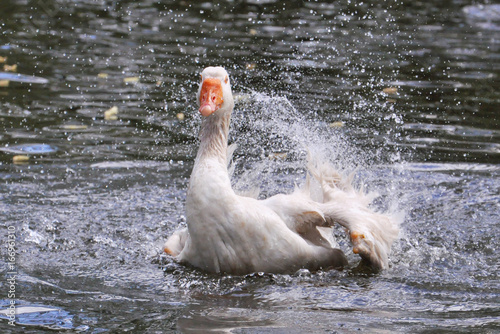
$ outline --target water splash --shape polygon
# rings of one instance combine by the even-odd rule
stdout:
[[[294,185],[304,183],[308,155],[310,154],[332,164],[340,170],[348,170],[352,171],[362,166],[364,161],[362,154],[357,148],[349,144],[349,140],[342,128],[336,128],[317,117],[314,111],[309,110],[299,111],[294,106],[285,96],[271,96],[261,93],[253,92],[240,98],[234,113],[230,141],[237,144],[244,153],[235,152],[236,176],[233,186],[237,189],[242,190],[247,189],[249,185],[259,186],[263,185],[262,189],[265,194],[272,194],[283,191],[288,192],[293,189]]]

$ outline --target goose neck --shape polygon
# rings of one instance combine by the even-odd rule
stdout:
[[[230,115],[218,115],[214,114],[203,119],[200,131],[200,147],[197,156],[197,161],[214,158],[220,161],[220,163],[226,166],[227,156],[227,146],[229,130]]]

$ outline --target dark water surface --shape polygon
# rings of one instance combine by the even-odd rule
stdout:
[[[232,332],[237,333],[440,333],[444,332],[493,333],[500,331],[500,6],[462,0],[448,1],[228,1],[200,2],[184,1],[0,0],[0,58],[0,83],[9,80],[8,87],[0,87],[0,225],[2,245],[0,253],[0,331],[41,333],[59,331],[94,333]],[[340,243],[352,265],[344,271],[302,272],[291,275],[256,274],[240,277],[208,275],[173,263],[160,253],[163,242],[183,221],[185,192],[196,149],[200,119],[194,103],[200,70],[207,65],[223,65],[230,72],[237,101],[230,141],[237,143],[235,188],[261,187],[261,196],[287,191],[304,182],[305,147],[326,152],[339,168],[358,171],[356,182],[381,195],[375,204],[381,208],[396,207],[406,213],[399,241],[395,243],[389,269],[377,274],[356,268],[359,260],[339,231]],[[16,327],[11,327],[5,314],[11,300],[18,304]],[[15,262],[9,260],[8,235],[15,234]],[[17,271],[14,300],[9,296],[11,271]],[[4,65],[17,65],[17,75],[2,69]]]

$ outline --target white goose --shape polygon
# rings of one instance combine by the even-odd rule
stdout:
[[[186,206],[187,228],[176,231],[165,243],[164,250],[178,261],[212,273],[243,274],[254,272],[290,273],[302,268],[313,270],[344,267],[348,262],[342,251],[335,247],[331,228],[336,222],[348,229],[354,252],[358,254],[375,269],[387,269],[389,249],[399,233],[399,223],[393,217],[374,212],[368,206],[370,200],[360,192],[353,190],[350,180],[344,180],[330,165],[308,166],[311,173],[321,186],[322,199],[315,201],[311,198],[308,183],[304,188],[287,195],[278,195],[262,200],[237,195],[232,189],[227,167],[228,153],[227,142],[231,115],[234,105],[228,73],[221,67],[208,67],[201,73],[201,82],[198,92],[199,110],[203,118],[200,131],[200,147],[196,157],[187,193]]]

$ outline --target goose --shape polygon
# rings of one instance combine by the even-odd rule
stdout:
[[[199,147],[190,178],[185,205],[187,227],[179,229],[170,236],[162,249],[177,261],[210,273],[241,275],[257,272],[276,273],[293,273],[300,269],[316,270],[341,269],[348,264],[346,257],[333,238],[332,228],[337,224],[346,228],[354,253],[359,254],[364,262],[376,270],[387,269],[390,249],[398,234],[399,226],[397,219],[389,215],[376,212],[369,207],[370,198],[361,191],[355,190],[350,179],[343,176],[330,165],[310,162],[308,166],[309,172],[305,185],[289,194],[279,194],[262,200],[239,195],[232,189],[228,167],[228,156],[231,152],[228,143],[230,120],[234,105],[229,76],[224,67],[207,67],[202,72],[197,98],[202,119],[199,135]],[[320,199],[313,199],[310,187],[311,179],[320,185]]]

